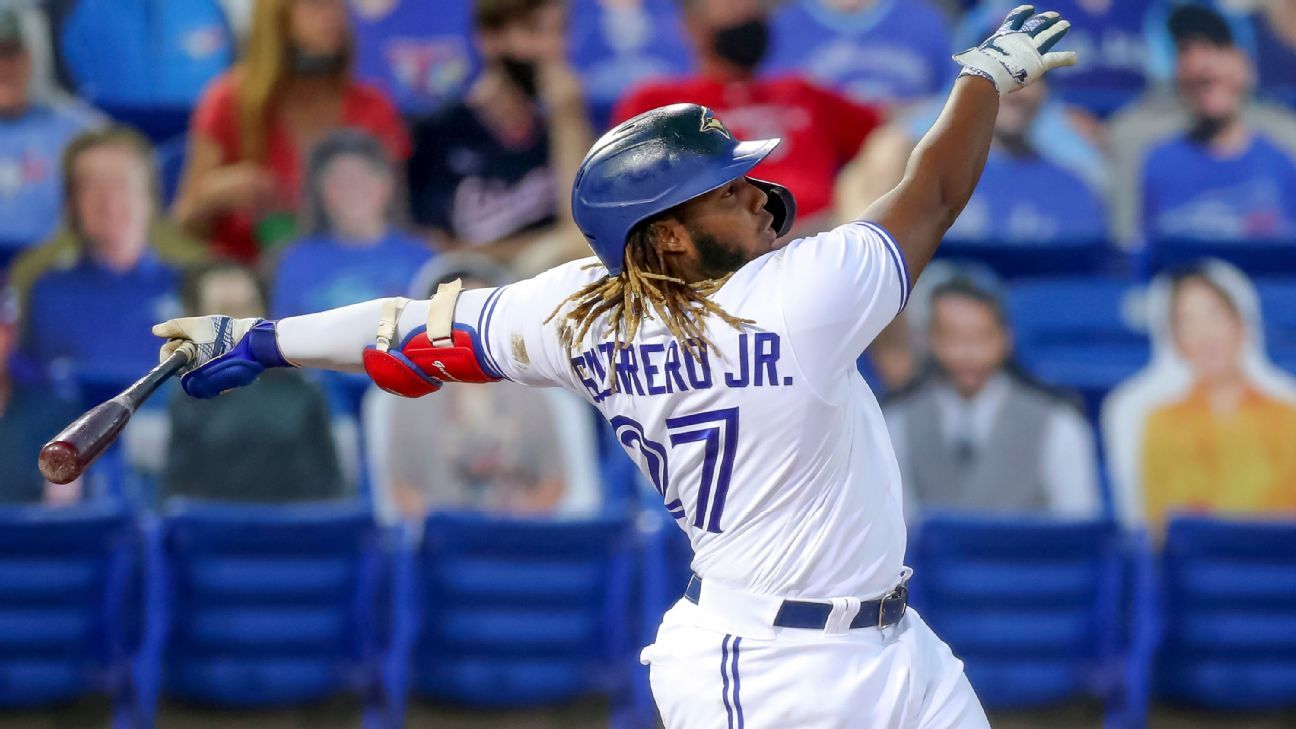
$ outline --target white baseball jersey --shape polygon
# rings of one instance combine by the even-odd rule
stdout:
[[[902,254],[892,238],[877,225],[857,221],[817,236],[796,240],[743,266],[710,298],[732,315],[752,321],[739,330],[710,315],[706,331],[715,347],[695,361],[659,319],[645,320],[629,346],[618,352],[617,388],[609,382],[613,344],[599,321],[574,349],[560,342],[557,321],[543,322],[574,291],[607,273],[593,258],[567,264],[527,280],[496,289],[464,292],[455,319],[477,329],[486,361],[507,379],[530,385],[566,387],[595,405],[612,425],[620,442],[661,494],[665,506],[692,541],[694,571],[706,581],[755,594],[807,599],[847,596],[874,598],[891,590],[899,580],[906,540],[898,466],[878,403],[856,369],[856,358],[905,305],[910,288]]]

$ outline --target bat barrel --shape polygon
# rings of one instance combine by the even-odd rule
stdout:
[[[69,483],[79,477],[86,467],[105,450],[122,430],[131,417],[133,409],[114,399],[93,408],[75,421],[42,448],[38,463],[41,473],[48,481],[58,484]]]
[[[65,441],[52,441],[44,445],[40,453],[38,463],[41,474],[48,481],[60,485],[69,483],[76,479],[84,469],[73,446]]]
[[[45,479],[57,485],[73,482],[112,443],[133,415],[136,407],[156,391],[163,382],[181,371],[195,354],[194,344],[185,342],[175,353],[117,396],[89,410],[43,446],[38,459],[39,470]]]

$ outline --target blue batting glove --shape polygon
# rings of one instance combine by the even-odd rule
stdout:
[[[165,360],[185,341],[195,343],[197,352],[181,379],[182,388],[190,396],[204,399],[211,398],[225,391],[250,384],[267,368],[294,366],[279,351],[275,331],[275,322],[252,318],[236,319],[226,316],[202,316],[173,319],[156,325],[151,329],[154,335],[169,339],[160,349],[160,360]]]

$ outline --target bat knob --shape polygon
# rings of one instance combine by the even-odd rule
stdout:
[[[69,444],[63,441],[53,441],[46,444],[42,449],[39,455],[38,466],[43,478],[55,484],[66,484],[75,480],[81,473],[79,462],[75,449]]]

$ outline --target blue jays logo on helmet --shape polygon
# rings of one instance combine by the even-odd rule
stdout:
[[[612,275],[621,274],[628,234],[640,222],[743,176],[769,154],[782,140],[739,141],[707,107],[681,103],[654,109],[627,120],[602,136],[593,146],[579,167],[572,190],[572,216],[598,257]],[[769,195],[768,209],[775,216],[774,227],[780,236],[788,232],[796,211],[791,193],[781,186],[759,180],[750,180]]]
[[[701,107],[703,113],[701,123],[701,131],[706,131],[713,130],[718,132],[729,139],[733,138],[731,133],[718,118],[715,117],[711,109],[705,107]]]

